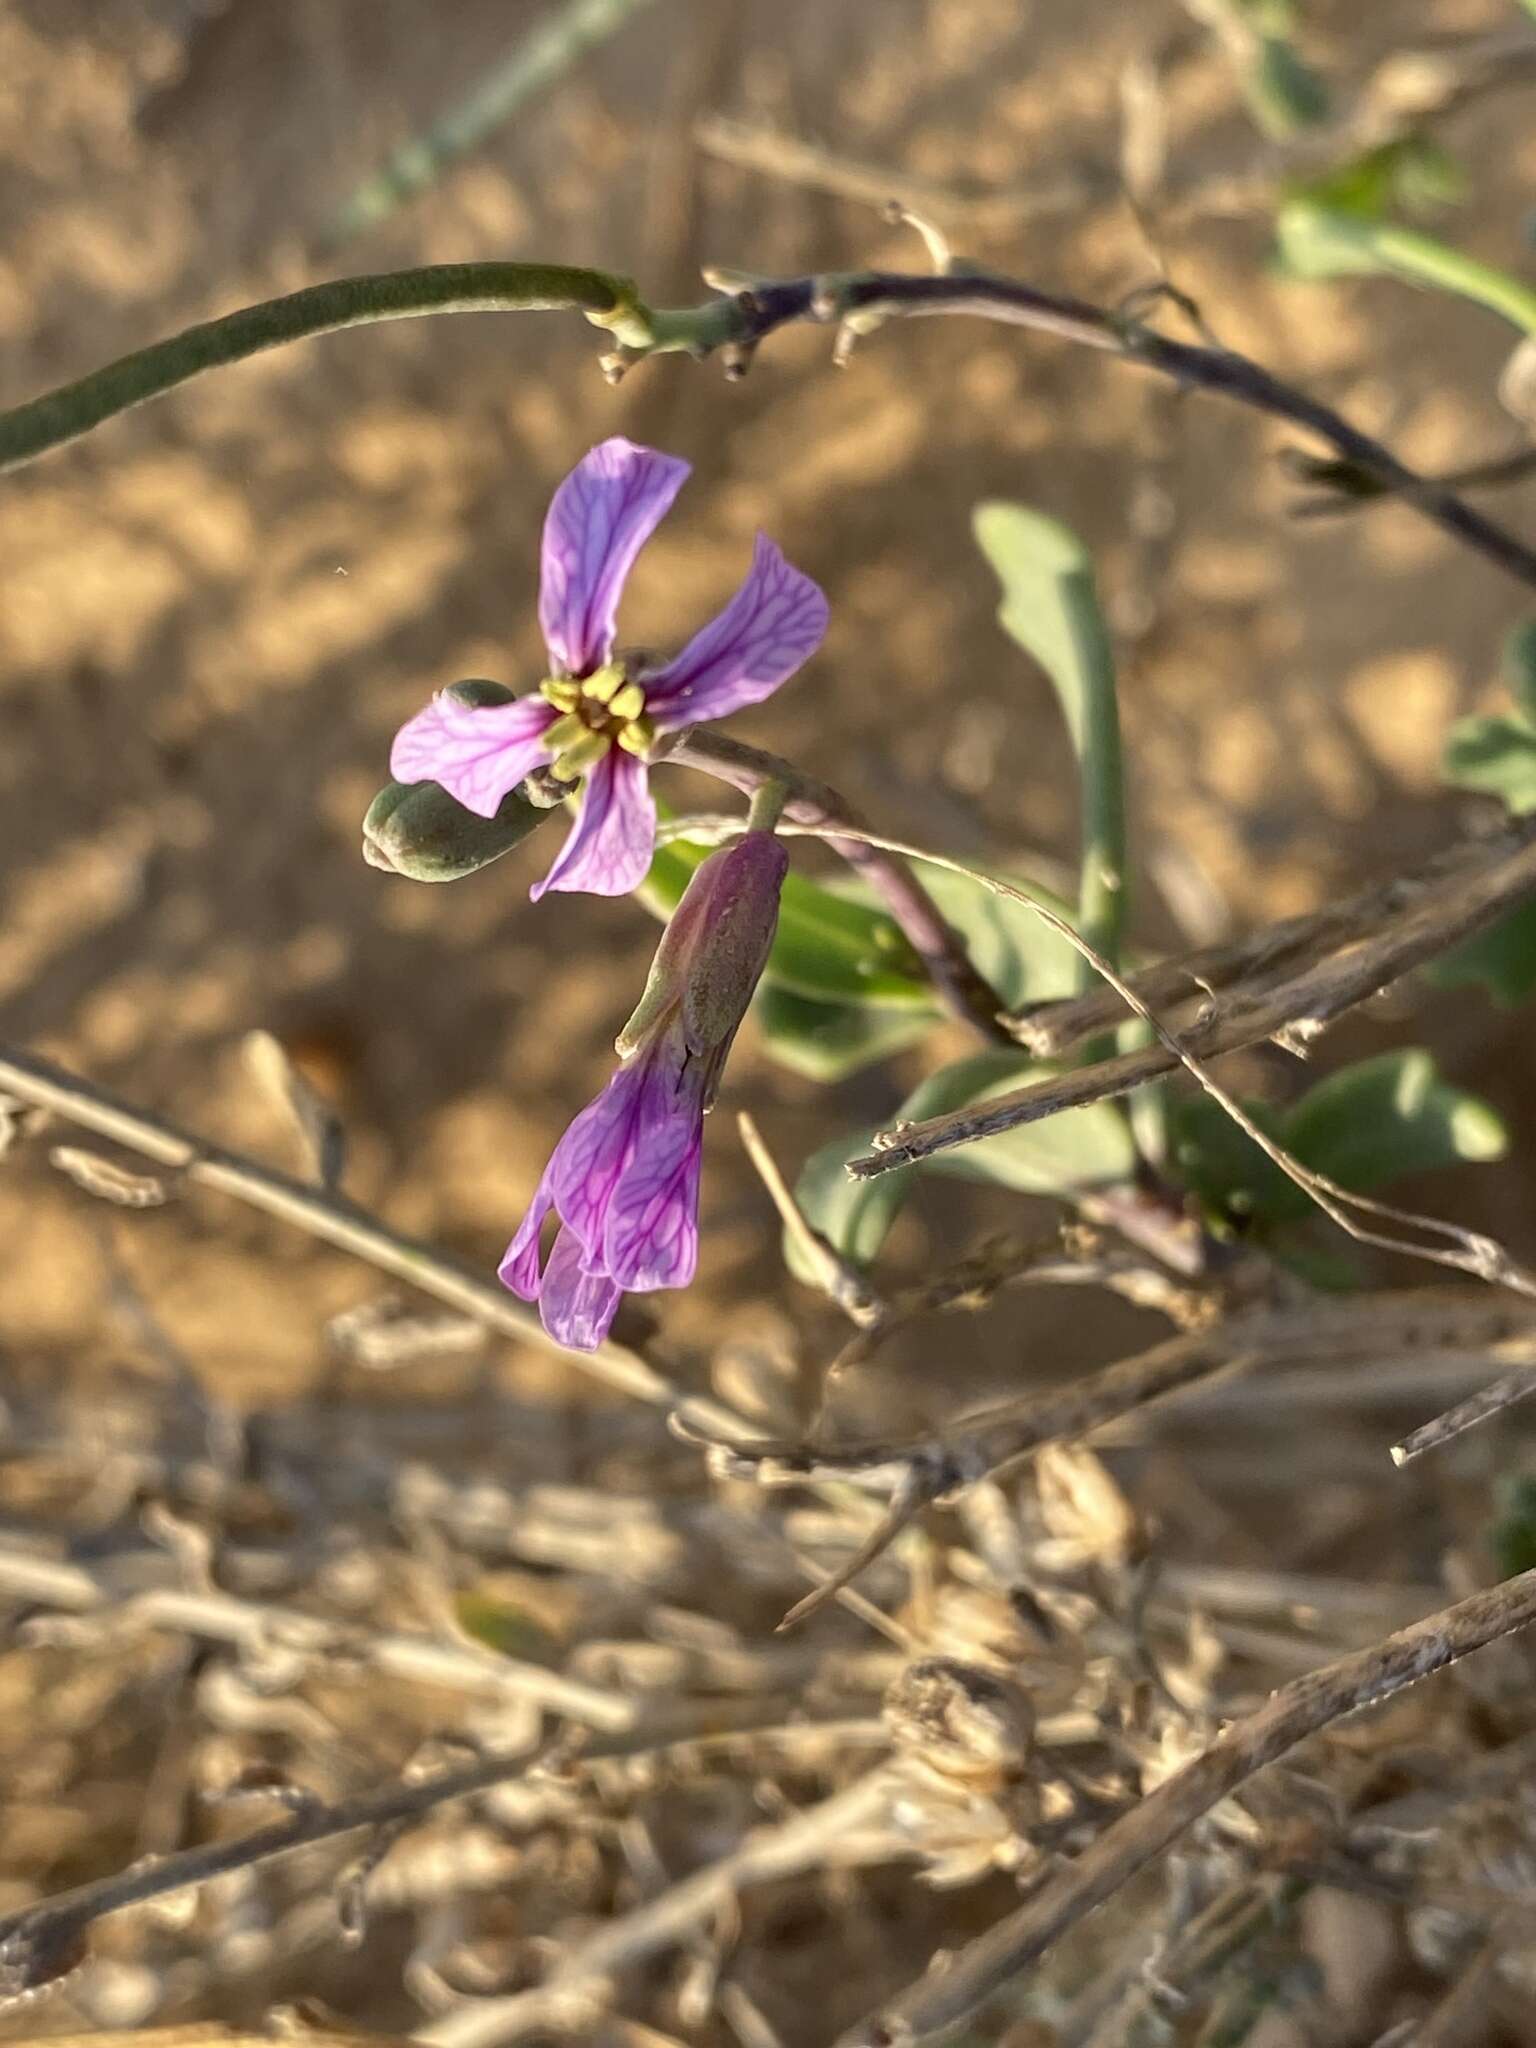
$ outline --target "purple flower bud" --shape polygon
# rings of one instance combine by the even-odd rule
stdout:
[[[623,1292],[687,1286],[696,1270],[703,1117],[715,1101],[727,1054],[760,978],[773,940],[788,853],[771,832],[749,832],[737,843],[713,854],[696,870],[658,947],[642,1001],[617,1041],[622,1063],[601,1095],[576,1118],[555,1149],[521,1225],[498,1270],[505,1285],[527,1300],[538,1300],[543,1324],[557,1340],[577,1349],[593,1350],[608,1332]],[[547,1263],[540,1271],[540,1230],[553,1210],[561,1224]]]

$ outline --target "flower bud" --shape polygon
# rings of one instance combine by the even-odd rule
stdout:
[[[718,1072],[762,975],[773,941],[789,854],[772,832],[750,830],[737,842],[710,855],[694,873],[656,951],[642,1000],[616,1041],[617,1051],[626,1058],[673,1013],[680,1013],[684,1040],[690,1055],[707,1059]]]
[[[514,789],[504,797],[493,819],[481,819],[432,781],[407,784],[392,780],[373,799],[363,821],[363,855],[370,865],[420,881],[440,882],[458,879],[490,864],[524,840],[548,814]],[[472,708],[508,703],[516,694],[501,684],[475,679],[453,684],[444,694]]]

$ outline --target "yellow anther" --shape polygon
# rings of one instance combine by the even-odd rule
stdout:
[[[558,754],[553,763],[553,773],[562,780],[574,780],[586,773],[609,752],[613,742],[612,734],[593,732],[583,727],[581,737]]]
[[[630,717],[617,734],[618,744],[627,751],[643,759],[647,757],[655,737],[654,722],[646,715]]]
[[[580,688],[583,695],[597,704],[609,705],[626,682],[623,668],[610,663],[582,681]]]
[[[564,712],[572,712],[581,700],[582,685],[573,679],[546,678],[540,685],[540,694],[558,709]]]
[[[616,690],[609,701],[609,711],[614,718],[622,720],[634,719],[643,711],[645,700],[644,692],[636,682],[628,681]]]

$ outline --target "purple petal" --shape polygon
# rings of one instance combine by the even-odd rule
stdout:
[[[590,1256],[596,1256],[602,1246],[607,1206],[634,1154],[647,1075],[643,1058],[617,1069],[600,1095],[573,1120],[551,1158],[546,1176],[551,1196],[567,1229],[574,1234]]]
[[[626,751],[614,747],[592,770],[585,781],[579,815],[549,873],[529,891],[535,902],[549,889],[615,896],[630,893],[646,875],[654,852],[656,817],[645,765]]]
[[[622,1289],[607,1276],[588,1269],[580,1242],[566,1229],[557,1236],[543,1279],[540,1312],[545,1329],[559,1342],[577,1350],[594,1351],[606,1336],[622,1299]]]
[[[682,1101],[679,1114],[659,1131],[647,1131],[607,1211],[602,1261],[621,1286],[634,1292],[687,1286],[697,1266],[699,1177],[702,1154],[702,1111],[697,1102]]]
[[[539,616],[547,647],[568,674],[582,676],[603,664],[612,650],[616,610],[623,585],[641,547],[665,515],[691,468],[687,463],[614,436],[593,449],[560,485],[548,509],[543,536]]]
[[[661,730],[721,717],[767,697],[811,656],[824,638],[829,611],[825,595],[811,579],[792,567],[772,542],[759,533],[749,574],[727,607],[697,635],[660,676],[646,686],[646,709]]]
[[[498,1276],[505,1286],[526,1301],[538,1300],[541,1284],[539,1263],[541,1229],[554,1204],[552,1185],[554,1163],[553,1158],[541,1178],[528,1209],[498,1268]]]
[[[392,777],[401,782],[435,781],[466,808],[485,819],[493,818],[506,794],[535,768],[551,758],[541,736],[560,713],[542,697],[532,695],[504,705],[473,708],[441,694],[398,731],[389,757]]]

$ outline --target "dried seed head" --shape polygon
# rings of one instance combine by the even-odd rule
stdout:
[[[1021,1777],[1028,1764],[1034,1735],[1034,1715],[1026,1694],[1009,1680],[979,1666],[948,1658],[927,1658],[908,1666],[888,1689],[882,1716],[894,1746],[947,1776],[1001,1783]]]

